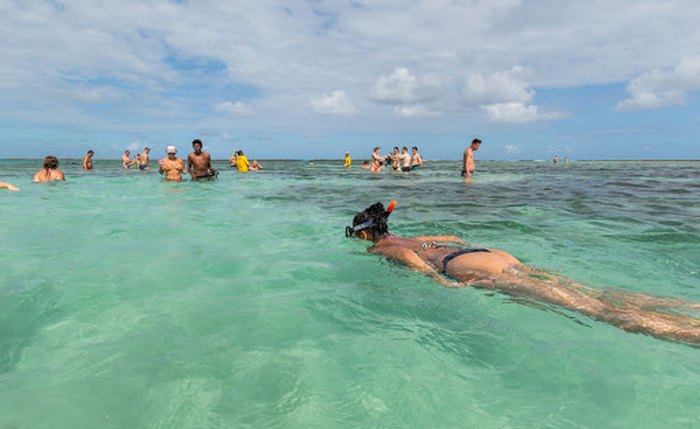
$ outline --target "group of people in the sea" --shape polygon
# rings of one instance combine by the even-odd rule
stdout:
[[[212,167],[210,154],[203,152],[203,142],[196,138],[192,143],[193,152],[187,156],[187,166],[183,159],[177,157],[177,148],[171,144],[166,147],[166,157],[158,161],[159,173],[165,176],[165,180],[172,181],[181,181],[184,175],[189,174],[192,180],[210,180],[218,177],[218,171]],[[59,168],[59,160],[54,156],[44,157],[43,168],[34,175],[33,181],[37,183],[48,182],[56,180],[65,180],[65,175]],[[130,169],[133,165],[144,171],[150,170],[150,148],[146,147],[143,151],[131,159],[131,151],[127,149],[121,158],[123,169]],[[255,159],[251,165],[248,161],[242,150],[237,150],[230,159],[231,166],[241,172],[256,171],[264,168]],[[93,170],[92,158],[95,152],[90,149],[82,159],[82,170]],[[7,189],[11,191],[19,191],[19,188],[8,183],[0,182],[0,189]]]
[[[369,160],[364,161],[362,168],[367,169],[373,172],[378,172],[386,167],[390,167],[393,171],[400,172],[409,172],[421,169],[424,165],[424,161],[417,147],[413,145],[410,155],[407,147],[405,145],[400,151],[398,146],[393,147],[393,151],[386,155],[381,155],[381,147],[378,146],[374,148]],[[463,154],[461,175],[466,178],[473,177],[476,167],[474,156],[474,152],[478,150],[482,142],[480,139],[474,138]],[[349,152],[345,152],[344,168],[350,168],[352,161],[350,157]]]
[[[188,155],[186,167],[184,160],[177,157],[177,148],[171,144],[166,147],[166,157],[158,161],[159,173],[165,176],[165,180],[174,181],[181,181],[184,175],[189,174],[193,180],[210,180],[218,176],[218,171],[211,166],[211,155],[203,151],[203,142],[196,138],[192,143],[193,152]],[[400,150],[396,145],[391,153],[384,155],[380,154],[380,147],[375,147],[370,159],[364,162],[361,168],[377,172],[387,167],[398,172],[409,172],[421,169],[424,165],[424,160],[417,147],[413,146],[410,153],[406,145]],[[65,180],[65,175],[59,168],[59,160],[54,156],[47,156],[44,160],[44,167],[34,175],[34,182],[47,182],[55,180]],[[126,149],[121,158],[123,169],[130,169],[135,165],[139,170],[150,171],[150,147],[145,147],[141,152],[132,158],[130,149]],[[234,150],[229,160],[230,166],[240,172],[257,171],[264,168],[256,159],[250,163],[242,150]],[[472,177],[475,170],[474,151],[478,150],[481,143],[480,139],[474,139],[471,144],[464,152],[462,170],[462,175],[466,177]],[[94,151],[90,149],[82,158],[82,170],[92,170]],[[346,151],[343,164],[344,168],[352,168],[352,159],[348,150]],[[0,182],[0,189],[19,190],[18,188],[8,183]]]
[[[700,320],[686,313],[700,311],[700,305],[674,299],[658,298],[634,292],[597,290],[525,265],[512,255],[500,250],[474,246],[455,236],[421,236],[409,238],[399,237],[388,232],[388,218],[397,203],[393,202],[386,208],[379,202],[355,215],[352,225],[345,228],[346,237],[355,237],[372,242],[369,251],[386,257],[402,264],[415,271],[424,273],[445,287],[459,287],[472,286],[492,290],[521,299],[526,299],[571,310],[618,327],[626,331],[642,333],[667,340],[685,343],[700,348]],[[200,139],[192,141],[193,152],[188,155],[187,162],[177,157],[177,150],[173,145],[166,148],[167,157],[159,161],[159,171],[167,180],[180,181],[186,173],[194,180],[217,178],[218,172],[212,167],[210,154],[202,151],[203,145]],[[378,147],[373,150],[372,158],[362,166],[378,172],[387,164],[394,170],[406,172],[423,167],[423,160],[416,147],[412,148],[413,155],[409,155],[405,146],[400,153],[396,146],[391,154],[382,156]],[[66,179],[55,156],[49,156],[44,159],[44,168],[35,174],[33,182],[46,182]],[[474,155],[482,143],[475,138],[463,153],[462,176],[469,179],[476,171]],[[231,167],[243,172],[263,168],[255,161],[251,165],[242,151],[238,149],[229,159]],[[122,161],[125,170],[136,164],[142,170],[149,170],[149,148],[145,148],[136,158],[131,160],[129,150],[125,151]],[[94,151],[89,150],[82,161],[82,169],[91,170]],[[344,168],[351,168],[352,162],[349,152],[345,152]],[[0,182],[0,189],[20,190],[11,184]]]
[[[392,152],[386,155],[380,155],[381,148],[378,146],[373,149],[370,159],[363,162],[362,168],[367,169],[373,172],[378,172],[386,167],[390,167],[393,171],[400,172],[409,172],[417,170],[423,167],[424,161],[416,146],[413,146],[410,155],[405,145],[399,152],[399,147],[395,146]],[[350,168],[351,162],[349,152],[345,152],[344,168]]]
[[[229,160],[231,168],[234,168],[240,172],[258,171],[263,169],[262,165],[256,160],[253,160],[252,164],[250,163],[242,150],[234,150]]]

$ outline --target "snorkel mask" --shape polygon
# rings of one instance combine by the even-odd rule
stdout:
[[[365,210],[365,213],[372,209],[378,205],[385,212],[382,214],[376,214],[370,215],[369,219],[361,223],[354,226],[347,226],[345,229],[345,233],[346,237],[350,237],[354,236],[358,232],[367,229],[371,228],[377,225],[379,215],[385,221],[391,213],[397,204],[393,199],[385,211],[382,204],[378,203]]]

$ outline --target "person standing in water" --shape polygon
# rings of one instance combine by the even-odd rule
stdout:
[[[211,179],[216,177],[218,173],[211,165],[211,158],[209,154],[202,151],[203,145],[200,139],[194,139],[192,145],[194,152],[188,155],[188,170],[191,176],[192,180],[207,179]]]
[[[475,171],[475,167],[474,152],[478,150],[481,144],[481,140],[474,138],[469,148],[466,149],[463,155],[463,161],[462,176],[466,178],[467,177],[473,177]]]
[[[237,168],[237,153],[234,148],[234,150],[232,154],[229,159],[229,163],[231,168]]]
[[[20,191],[20,189],[11,184],[3,182],[0,182],[0,189],[8,189],[8,191]]]
[[[375,147],[371,156],[371,171],[376,172],[382,169],[383,167],[383,158],[380,154],[380,147]]]
[[[411,169],[414,170],[420,169],[423,165],[423,160],[421,155],[419,154],[418,149],[415,145],[412,148],[411,165]]]
[[[44,168],[36,173],[33,178],[33,182],[38,183],[42,183],[49,182],[55,180],[63,181],[65,178],[64,173],[58,169],[59,163],[58,159],[54,156],[47,156],[44,160]]]
[[[124,154],[121,158],[123,167],[124,169],[128,169],[133,165],[138,164],[138,160],[136,159],[131,159],[130,156],[130,152],[127,148],[127,150],[125,150]]]
[[[352,162],[349,151],[346,151],[345,153],[344,164],[344,168],[351,168]]]
[[[242,150],[239,150],[237,154],[237,164],[236,164],[238,172],[248,172],[250,169],[250,164],[247,158],[244,154]]]
[[[250,170],[253,171],[258,171],[263,169],[263,167],[257,160],[253,160],[252,165],[251,163]]]
[[[559,159],[558,155],[555,154],[553,158],[553,164],[557,164],[559,160]]]
[[[159,172],[161,175],[165,173],[165,180],[172,181],[182,181],[182,175],[187,172],[183,160],[176,157],[177,150],[175,146],[169,145],[166,149],[167,157],[159,162]]]
[[[401,171],[404,172],[410,172],[411,170],[411,156],[408,152],[408,148],[404,146],[402,149],[400,156],[401,166]]]
[[[620,291],[605,291],[585,286],[527,266],[513,256],[501,250],[473,246],[456,236],[433,236],[399,237],[388,232],[388,218],[396,203],[392,202],[386,210],[381,203],[377,203],[356,214],[351,226],[346,227],[345,234],[349,237],[355,237],[372,242],[368,250],[372,253],[382,255],[413,270],[428,275],[445,287],[465,287],[470,286],[497,292],[520,299],[529,299],[567,309],[620,328],[628,332],[641,333],[665,340],[688,344],[700,348],[700,319],[681,313],[699,310],[700,305],[676,299],[665,299],[639,293]]]
[[[387,156],[387,161],[391,162],[392,169],[396,171],[399,171],[401,167],[401,156],[399,152],[399,148],[394,146],[393,151],[391,154]]]
[[[93,168],[92,162],[92,158],[94,154],[94,150],[89,150],[83,158],[82,161],[82,169],[85,170],[92,170]]]
[[[137,159],[138,165],[140,170],[150,170],[149,162],[149,158],[150,148],[146,147],[141,154],[138,155],[136,161]]]

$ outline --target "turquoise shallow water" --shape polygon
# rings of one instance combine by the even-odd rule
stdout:
[[[222,163],[220,180],[209,183],[164,183],[155,172],[121,171],[119,162],[96,161],[94,172],[82,173],[77,162],[63,163],[68,182],[42,185],[28,183],[41,161],[0,161],[0,179],[23,188],[19,193],[0,192],[0,422],[1,428],[265,428],[314,427],[451,428],[455,427],[680,428],[700,427],[700,350],[622,331],[584,317],[516,304],[505,297],[474,289],[450,290],[366,252],[366,244],[342,236],[355,211],[379,200],[400,202],[390,221],[396,234],[456,234],[476,244],[504,249],[524,261],[599,288],[619,288],[700,302],[700,163],[575,163],[568,166],[529,162],[479,162],[479,174],[470,185],[460,180],[457,162],[434,163],[416,175],[370,174],[358,168],[346,172],[337,163],[267,162],[267,171],[244,175],[231,172]]]

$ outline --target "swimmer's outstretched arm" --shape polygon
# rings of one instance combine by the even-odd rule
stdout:
[[[452,235],[439,235],[437,236],[418,236],[413,238],[423,241],[431,241],[446,242],[450,242],[460,244],[468,244],[467,242],[460,238],[456,236]]]
[[[412,250],[404,248],[391,246],[393,247],[372,248],[373,253],[381,254],[395,261],[403,264],[407,266],[411,269],[425,274],[431,277],[443,286],[452,288],[465,287],[465,284],[458,283],[449,281],[431,266],[422,259]]]
[[[0,189],[7,189],[10,191],[19,191],[20,189],[11,184],[3,182],[0,182]]]

